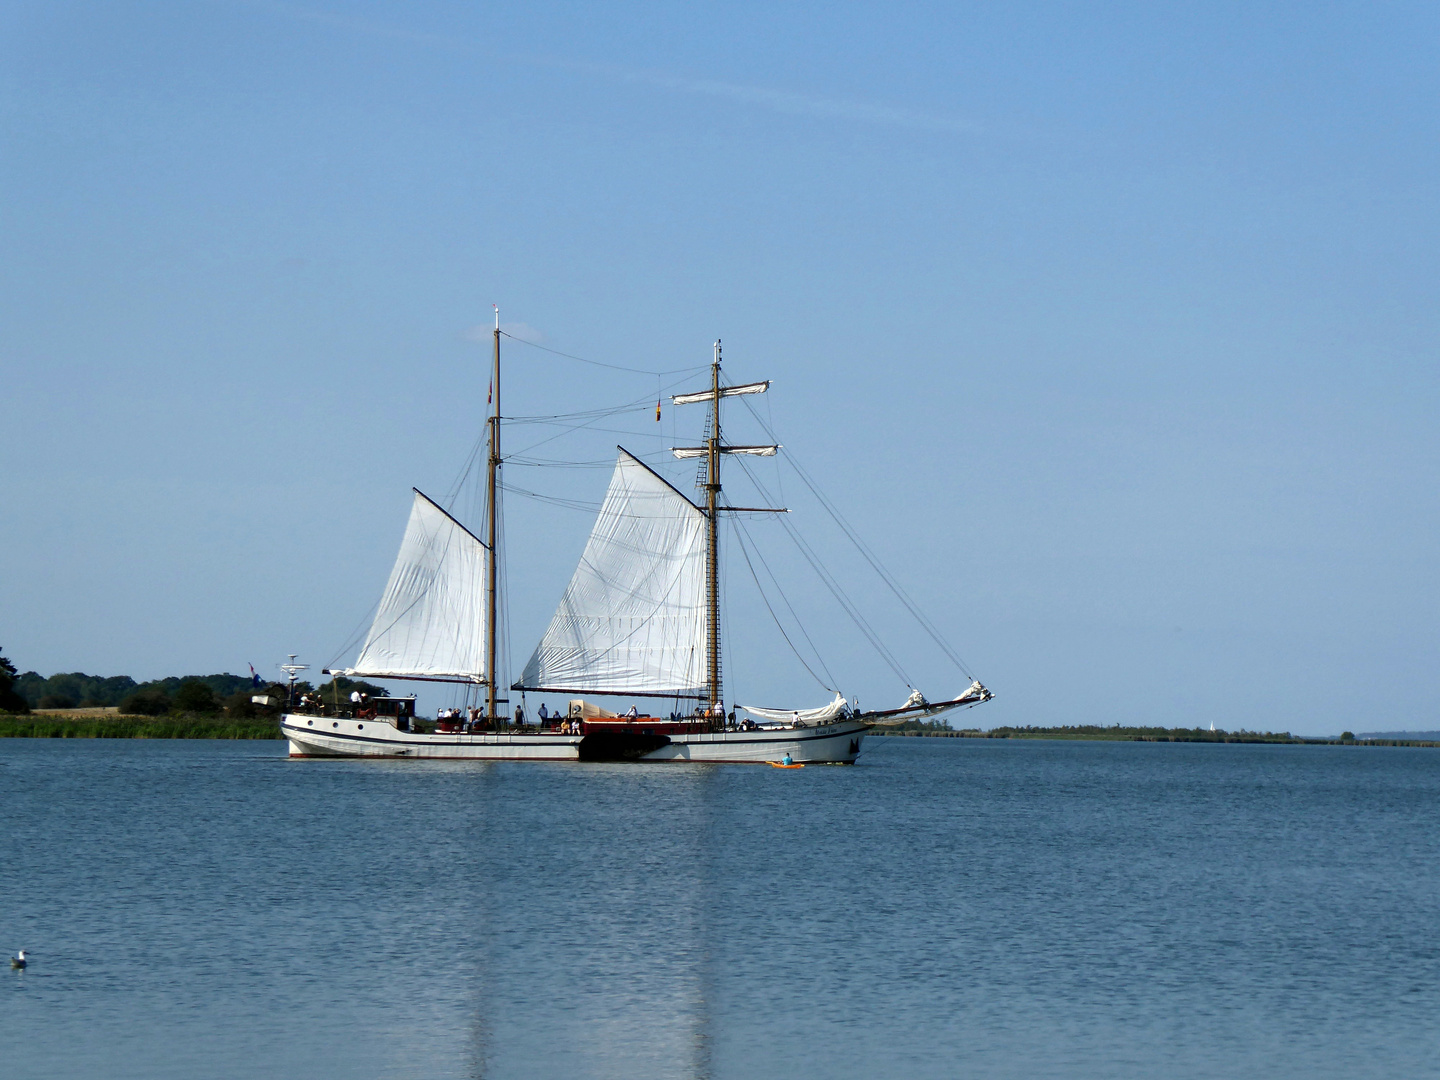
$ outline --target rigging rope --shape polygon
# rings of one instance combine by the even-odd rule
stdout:
[[[839,604],[883,660],[908,688],[914,685],[895,657],[861,613],[858,607],[848,596],[814,551],[788,520],[786,515],[781,515],[781,524],[802,555]],[[738,462],[751,481],[766,498],[770,498],[768,491],[751,471],[748,464],[741,457]]]
[[[731,517],[730,521],[736,532],[736,539],[762,600],[786,643],[804,668],[821,687],[832,693],[840,692],[820,678],[801,654],[790,638],[770,603],[752,563],[745,542],[749,538],[737,519]],[[831,682],[835,682],[834,678],[797,617],[796,624],[815,653],[817,661]],[[796,616],[793,609],[776,582],[776,587],[794,618]],[[758,546],[755,554],[760,557]],[[770,574],[767,564],[766,571]],[[762,566],[764,561],[761,556]],[[773,583],[773,573],[771,577]]]
[[[593,426],[600,420],[629,411],[648,410],[648,394],[643,398],[635,399],[623,406],[573,414],[557,414],[552,417],[534,417],[525,422],[546,426],[560,426],[564,429],[519,450],[517,454],[524,455],[540,446],[580,430],[603,431],[638,437],[652,438],[657,437],[654,431],[639,432],[631,430],[603,428]],[[677,386],[688,379],[678,379],[671,382],[667,388]],[[581,422],[566,424],[567,419],[572,416]]]
[[[708,369],[709,364],[699,365],[678,369],[659,371],[631,367],[596,361],[559,351],[522,338],[515,337],[502,329],[499,333],[518,343],[569,359],[599,367],[640,374],[661,376],[669,374],[690,373]]]
[[[925,632],[968,680],[974,677],[969,667],[899,582],[880,561],[878,557],[861,538],[836,507],[820,489],[791,451],[787,450],[786,460],[844,534]],[[748,400],[741,399],[754,418],[770,438],[774,439],[774,434]]]

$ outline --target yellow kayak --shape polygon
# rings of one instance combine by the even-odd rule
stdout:
[[[792,769],[796,769],[805,767],[803,763],[794,763],[788,764],[781,762],[770,761],[766,763],[777,768]]]

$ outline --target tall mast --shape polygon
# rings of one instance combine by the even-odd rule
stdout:
[[[707,633],[707,685],[712,718],[721,704],[720,632],[718,573],[718,494],[721,488],[719,463],[721,442],[720,423],[720,378],[721,342],[717,339],[714,345],[711,397],[712,408],[711,435],[707,445],[707,546],[706,559]]]
[[[488,419],[489,433],[489,450],[487,470],[487,540],[489,551],[486,598],[487,635],[486,639],[487,657],[487,718],[490,723],[497,723],[497,576],[498,552],[497,547],[498,525],[497,480],[500,460],[500,331],[497,305],[495,315],[492,391],[493,412]]]
[[[719,502],[721,456],[727,454],[773,456],[781,448],[777,445],[727,445],[723,443],[720,419],[721,398],[761,393],[769,389],[769,380],[732,386],[722,386],[720,381],[721,341],[714,342],[711,386],[706,390],[673,395],[671,401],[677,405],[706,402],[711,406],[708,438],[703,446],[671,448],[677,458],[692,459],[704,456],[706,464],[705,503],[702,512],[706,518],[705,609],[707,635],[706,658],[706,695],[714,719],[719,720],[722,708],[722,656],[720,640],[720,610],[718,550],[718,513],[725,511],[760,512],[786,512],[783,508],[761,507],[720,507]]]

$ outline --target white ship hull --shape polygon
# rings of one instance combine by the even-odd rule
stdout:
[[[575,761],[588,760],[758,764],[781,761],[787,754],[797,764],[854,763],[868,726],[848,719],[808,728],[688,733],[644,738],[643,724],[638,725],[632,745],[612,737],[598,750],[593,736],[552,733],[422,733],[402,731],[383,721],[287,714],[281,717],[281,731],[288,740],[291,757],[374,757],[442,759]],[[665,743],[651,750],[649,743],[663,738]]]
[[[779,762],[788,754],[793,762],[801,764],[855,763],[868,726],[846,720],[822,726],[800,729],[709,732],[672,736],[668,744],[645,755],[642,761],[676,761],[730,763],[756,763]]]

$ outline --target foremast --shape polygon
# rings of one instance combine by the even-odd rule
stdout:
[[[497,700],[498,589],[498,475],[501,462],[500,451],[500,327],[497,305],[495,317],[491,403],[493,407],[487,422],[489,430],[489,449],[487,463],[487,542],[489,554],[487,571],[486,602],[486,717],[490,723],[498,723]]]
[[[487,721],[495,721],[498,712],[495,680],[498,640],[498,579],[496,554],[499,546],[500,386],[500,332],[497,308],[487,427],[489,440],[486,539],[472,533],[440,505],[416,489],[404,538],[367,635],[352,668],[324,668],[326,674],[351,678],[448,682],[486,688]]]

